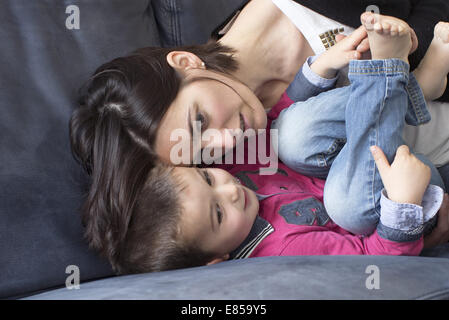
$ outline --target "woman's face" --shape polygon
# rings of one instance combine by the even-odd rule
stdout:
[[[198,137],[200,130],[204,138],[200,140],[202,150],[206,146],[210,148],[221,148],[223,153],[233,149],[238,142],[229,136],[230,132],[237,129],[245,130],[250,129],[265,129],[267,121],[266,113],[261,102],[249,88],[242,83],[227,76],[211,71],[198,68],[187,70],[185,80],[188,81],[193,79],[194,81],[183,86],[162,120],[157,131],[155,148],[157,153],[165,162],[174,163],[170,156],[171,147],[181,142],[175,139],[170,139],[171,135],[178,129],[183,130],[188,138],[187,144],[190,151],[189,163],[182,163],[185,165],[190,164],[194,155],[193,141],[192,137]],[[204,139],[206,131],[214,132],[214,138],[210,140]],[[201,79],[198,77],[206,77]]]

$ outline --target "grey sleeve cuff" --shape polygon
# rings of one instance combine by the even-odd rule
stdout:
[[[422,236],[425,226],[436,221],[436,215],[442,204],[444,192],[440,187],[433,185],[429,185],[424,194],[421,206],[405,203],[397,203],[388,199],[386,189],[382,190],[380,203],[381,207],[381,212],[380,221],[377,230],[379,235],[383,238],[397,242],[412,241],[418,240]]]
[[[338,78],[338,76],[332,79],[323,78],[314,72],[312,71],[310,67],[313,63],[318,57],[319,56],[309,56],[303,66],[302,71],[304,76],[309,83],[315,86],[325,90],[334,87]]]

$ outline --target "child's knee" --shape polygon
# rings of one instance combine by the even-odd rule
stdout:
[[[286,110],[286,113],[282,114],[273,124],[272,129],[278,129],[278,156],[281,161],[293,169],[303,164],[312,165],[317,165],[312,157],[315,155],[314,146],[315,145],[313,135],[315,133],[316,129],[311,118],[304,115],[299,119],[295,112],[287,112],[291,110]]]
[[[327,181],[324,191],[324,204],[329,217],[338,225],[342,228],[354,234],[369,235],[375,230],[379,220],[379,216],[374,207],[360,195],[351,194],[347,189],[339,185],[338,183],[332,184],[332,182]]]

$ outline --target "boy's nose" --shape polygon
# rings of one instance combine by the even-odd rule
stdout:
[[[239,186],[234,183],[233,181],[229,181],[229,182],[223,185],[220,191],[221,191],[222,194],[228,198],[228,201],[230,201],[233,203],[239,202],[240,196]]]

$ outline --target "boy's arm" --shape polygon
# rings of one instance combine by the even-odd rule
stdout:
[[[296,75],[294,80],[289,86],[286,91],[287,96],[294,102],[305,101],[312,97],[316,96],[323,92],[330,90],[334,88],[337,80],[336,76],[330,79],[322,77],[316,73],[311,69],[311,65],[315,62],[318,56],[313,56],[308,58],[302,67]]]
[[[391,201],[387,197],[384,189],[382,193],[381,204],[381,217],[376,231],[372,234],[368,236],[353,235],[349,233],[342,233],[331,231],[318,231],[301,234],[298,235],[286,245],[280,255],[419,255],[423,247],[423,236],[424,224],[435,218],[443,198],[443,192],[441,188],[434,186],[429,186],[423,198],[423,206],[412,204],[403,204]]]

